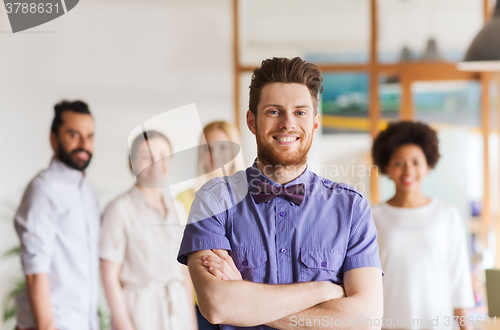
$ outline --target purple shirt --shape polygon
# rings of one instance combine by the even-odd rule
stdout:
[[[230,254],[242,275],[243,279],[258,283],[281,284],[314,281],[329,281],[339,284],[343,284],[343,274],[349,270],[361,267],[381,267],[377,242],[377,233],[371,214],[371,210],[366,199],[352,187],[325,179],[306,169],[299,177],[285,185],[285,187],[301,183],[305,184],[305,195],[302,204],[298,206],[281,196],[257,205],[251,195],[258,192],[257,181],[263,181],[280,188],[277,183],[264,176],[254,164],[245,171],[240,171],[229,177],[212,179],[200,188],[193,203],[177,260],[186,265],[189,252],[212,249],[223,249],[230,250]],[[242,198],[235,197],[235,182],[242,182],[245,174],[248,193]],[[228,325],[221,325],[221,329],[247,329]],[[248,329],[273,329],[263,325]]]

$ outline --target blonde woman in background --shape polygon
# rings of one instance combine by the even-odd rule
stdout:
[[[179,223],[174,202],[164,197],[162,187],[167,177],[172,155],[170,143],[166,136],[156,131],[148,131],[135,138],[130,149],[131,168],[138,174],[135,187],[114,200],[107,206],[103,215],[100,242],[100,252],[102,280],[112,317],[113,329],[126,330],[166,330],[197,329],[193,298],[191,293],[192,287],[187,268],[176,261],[176,257],[182,235],[183,228],[178,225],[166,225]],[[181,205],[177,210],[184,211]],[[180,219],[186,214],[179,214]],[[152,158],[157,161],[151,164]]]
[[[229,176],[240,170],[245,169],[241,156],[236,158],[235,150],[229,144],[217,143],[210,143],[216,141],[227,141],[235,143],[241,147],[241,140],[239,131],[235,126],[225,121],[214,121],[205,126],[200,137],[200,145],[207,142],[209,148],[199,148],[197,171],[198,180],[193,188],[186,190],[180,193],[177,198],[185,207],[188,213],[195,197],[195,193],[201,186],[212,178],[225,176],[220,167],[214,170],[213,158],[217,158],[220,162],[226,163],[225,167],[225,175]]]
[[[194,187],[180,193],[177,198],[185,207],[188,214],[195,196],[195,192],[206,182],[215,177],[228,176],[245,169],[242,158],[236,156],[236,151],[231,144],[217,143],[212,143],[216,141],[227,141],[235,143],[241,147],[241,140],[239,132],[235,126],[224,121],[214,121],[205,126],[200,137],[200,145],[207,142],[209,148],[199,148],[197,172],[198,179]],[[209,323],[200,312],[195,297],[197,318],[199,330],[218,330],[220,326]],[[221,168],[213,170],[219,164],[214,164],[214,159],[216,159],[216,163],[220,163],[227,164],[224,166],[225,174]]]

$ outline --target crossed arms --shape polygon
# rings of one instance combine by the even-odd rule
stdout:
[[[325,317],[343,320],[357,319],[359,317],[381,320],[382,316],[382,278],[380,269],[373,267],[355,268],[344,273],[344,288],[330,282],[307,282],[279,285],[255,283],[241,280],[241,276],[227,252],[218,250],[204,250],[190,253],[188,257],[188,266],[197,296],[201,313],[213,324],[228,324],[245,327],[255,326],[263,324],[280,329],[314,329],[314,327],[291,323],[293,315],[297,319],[321,319]],[[380,326],[371,326],[365,322],[341,327],[345,329],[380,329]],[[317,328],[326,329],[330,328],[324,325]],[[339,328],[330,323],[331,328]]]

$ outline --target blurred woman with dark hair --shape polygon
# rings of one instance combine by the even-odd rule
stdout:
[[[192,287],[187,268],[177,262],[176,257],[183,231],[178,219],[185,217],[185,213],[176,217],[176,212],[183,211],[183,206],[176,207],[164,197],[162,188],[168,175],[172,151],[170,143],[166,136],[156,131],[148,131],[135,138],[130,147],[130,167],[137,176],[136,183],[131,190],[112,201],[107,207],[103,215],[100,242],[100,252],[102,279],[105,292],[112,315],[113,329],[160,330],[197,329],[196,321],[191,292]]]
[[[427,125],[418,122],[402,121],[393,123],[378,135],[373,144],[372,151],[373,160],[381,173],[386,175],[394,182],[396,190],[395,195],[385,203],[373,206],[372,213],[378,232],[378,240],[382,265],[385,272],[384,281],[384,329],[453,329],[455,322],[454,315],[459,318],[460,329],[468,329],[467,308],[475,307],[468,258],[465,229],[458,210],[455,206],[443,201],[425,196],[421,190],[421,185],[430,170],[436,166],[440,156],[437,133]]]

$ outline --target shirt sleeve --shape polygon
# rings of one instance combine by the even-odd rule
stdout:
[[[43,183],[35,180],[29,184],[24,194],[17,213],[14,220],[16,231],[20,239],[20,252],[24,275],[49,272],[53,254],[57,231],[57,224],[58,218],[56,206],[54,202],[50,197],[50,193],[44,188]]]
[[[124,215],[120,209],[119,200],[115,200],[108,205],[103,213],[102,220],[99,243],[99,257],[102,259],[114,262],[120,264],[124,263],[127,239]]]
[[[345,272],[352,269],[364,267],[375,267],[382,268],[380,263],[379,250],[377,240],[377,231],[372,216],[370,207],[366,199],[358,195],[355,200],[353,209],[351,229],[343,270]]]
[[[465,227],[461,219],[458,209],[454,208],[450,232],[451,245],[449,249],[449,255],[448,259],[449,263],[449,271],[451,282],[453,308],[470,308],[475,306],[469,262],[469,258],[467,249],[466,234]]]
[[[188,222],[185,228],[181,245],[177,260],[181,263],[187,265],[187,258],[189,253],[202,250],[213,249],[222,249],[231,250],[231,246],[226,234],[225,225],[228,218],[229,210],[218,202],[225,197],[222,195],[217,198],[209,191],[202,188],[197,192],[188,217]]]

